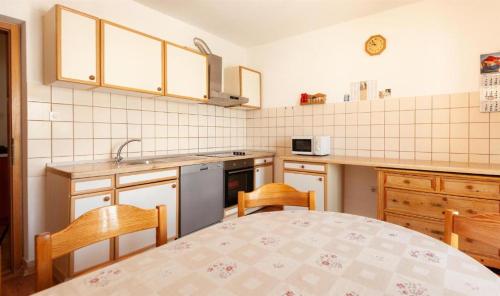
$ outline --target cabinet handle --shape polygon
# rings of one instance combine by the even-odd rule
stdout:
[[[301,168],[304,169],[306,167],[303,165],[301,165]]]
[[[434,230],[429,231],[433,234],[440,235],[444,235],[444,232],[443,231],[435,230]]]
[[[477,214],[477,212],[475,210],[469,209],[468,208],[467,213],[472,214]]]
[[[267,163],[267,160],[262,161],[265,163]]]
[[[95,80],[95,76],[94,75],[90,75],[89,78],[91,80]]]
[[[256,172],[259,172],[259,169],[256,169]]]
[[[157,91],[161,91],[162,89],[163,88],[159,87],[158,86]]]
[[[323,178],[321,177],[318,178],[319,181],[323,181]]]
[[[171,186],[172,188],[176,188],[178,186],[176,184],[172,184]]]
[[[106,202],[110,201],[110,197],[109,196],[105,196],[103,199],[104,202]]]
[[[468,185],[467,184],[466,189],[471,190],[473,189],[473,186],[472,185]]]
[[[403,182],[403,183],[408,184],[410,184],[410,180],[405,179]]]
[[[203,95],[203,98],[207,98],[207,95]]]

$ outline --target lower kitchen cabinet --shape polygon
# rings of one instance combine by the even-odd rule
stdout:
[[[254,170],[254,188],[257,189],[262,186],[273,182],[273,164],[265,166],[257,167]]]
[[[325,189],[326,184],[324,175],[307,173],[293,172],[284,172],[284,183],[289,185],[293,187],[299,191],[305,192],[310,191],[314,191],[316,195],[316,210],[321,211],[325,210]],[[306,209],[301,207],[285,207],[285,209]]]
[[[297,161],[286,161],[283,163],[284,173],[283,179],[285,184],[289,185],[301,192],[314,191],[316,196],[316,211],[342,211],[342,168],[340,165],[320,163],[313,163]],[[285,209],[305,209],[301,207],[285,207]]]
[[[70,259],[71,273],[74,274],[84,271],[90,268],[110,261],[113,259],[112,244],[112,240],[105,240],[80,249],[75,251]],[[98,193],[74,197],[72,198],[71,215],[71,221],[72,221],[89,211],[97,208],[112,205],[113,201],[113,191]]]
[[[123,188],[116,190],[116,204],[122,204],[131,205],[145,209],[152,209],[159,205],[165,205],[167,208],[167,238],[176,238],[178,226],[177,223],[177,209],[178,205],[177,190],[177,179],[171,181],[167,181],[155,183]],[[116,252],[118,258],[144,249],[155,245],[156,239],[156,230],[150,229],[120,236],[116,240]]]

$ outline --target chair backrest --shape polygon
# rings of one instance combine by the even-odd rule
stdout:
[[[471,216],[460,216],[458,212],[453,210],[448,209],[445,213],[445,229],[444,242],[455,248],[459,247],[458,236],[463,236],[473,240],[479,241],[486,244],[496,246],[500,246],[500,213],[488,213]]]
[[[36,290],[39,291],[53,286],[52,260],[58,258],[71,252],[94,243],[129,233],[154,228],[156,228],[156,247],[167,243],[166,206],[160,205],[153,209],[147,210],[128,205],[114,205],[99,208],[89,211],[74,221],[64,229],[58,232],[52,234],[47,232],[36,235],[35,240],[35,250]]]
[[[252,192],[246,193],[243,191],[238,192],[238,217],[244,216],[246,208],[265,206],[298,206],[307,207],[311,210],[315,210],[315,192],[311,191],[307,192],[300,192],[288,185],[280,183],[271,183],[263,186]]]

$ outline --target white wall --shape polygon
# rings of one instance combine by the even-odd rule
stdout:
[[[53,98],[62,91],[41,85],[42,79],[42,17],[54,4],[61,4],[129,27],[172,42],[193,47],[192,41],[193,37],[203,38],[208,44],[214,53],[223,56],[223,66],[228,67],[233,65],[246,64],[246,50],[240,47],[202,30],[182,22],[130,0],[1,0],[0,9],[0,16],[6,16],[21,20],[26,22],[26,73],[28,89],[28,115],[32,124],[32,129],[28,129],[28,138],[30,143],[39,143],[40,145],[27,146],[30,157],[28,161],[28,168],[27,193],[25,205],[26,224],[25,229],[25,258],[28,262],[34,259],[33,245],[35,234],[45,231],[44,202],[45,173],[44,168],[47,162],[60,161],[64,158],[57,156],[61,139],[56,138],[53,133],[56,125],[47,121],[49,110],[61,107]],[[70,110],[71,116],[67,118],[66,126],[73,125],[73,91],[66,96],[66,109]],[[94,142],[94,150],[90,152],[89,156],[95,159],[96,147],[102,147]],[[73,155],[67,155],[64,160],[79,160]],[[77,92],[81,96],[92,97],[92,93]],[[62,140],[73,144],[73,138]],[[109,150],[106,156],[97,156],[101,158],[110,158]],[[34,128],[33,122],[43,130]],[[43,139],[38,138],[42,135]]]
[[[263,107],[271,107],[297,105],[301,92],[322,92],[327,94],[330,102],[342,100],[344,94],[349,92],[349,82],[364,80],[378,80],[379,89],[392,88],[394,97],[445,94],[478,91],[478,62],[480,53],[500,51],[500,27],[496,22],[500,8],[500,0],[483,0],[479,1],[467,0],[426,0],[417,3],[271,43],[249,49],[248,57],[249,65],[263,72]],[[375,34],[382,34],[387,38],[388,48],[381,56],[370,57],[364,51],[364,43],[368,37]]]

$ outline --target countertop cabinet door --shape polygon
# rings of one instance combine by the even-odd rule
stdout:
[[[159,205],[165,205],[167,208],[167,232],[168,238],[173,238],[177,237],[177,205],[178,201],[177,196],[177,181],[166,181],[157,183],[135,186],[116,190],[116,203],[131,205],[145,209],[152,209]],[[156,239],[156,229],[145,230],[120,236],[117,240],[117,250],[116,254],[120,257],[155,245]]]
[[[68,8],[58,5],[45,16],[44,23],[44,61],[45,83],[50,84],[65,86],[71,85],[77,88],[88,88],[97,86],[100,82],[99,45],[99,21],[96,17]]]
[[[202,101],[207,100],[208,84],[208,70],[207,57],[204,55],[190,49],[181,47],[168,42],[165,44],[166,58],[166,96],[171,96],[175,97]]]
[[[102,86],[105,87],[115,88],[130,92],[134,92],[147,93],[153,95],[163,95],[163,64],[164,60],[163,41],[157,38],[105,21],[101,21],[102,39],[101,45],[102,51]]]
[[[111,254],[111,240],[105,240],[80,249],[75,251],[74,252],[72,257],[73,265],[73,269],[70,274],[78,273],[87,269],[109,261],[112,259]],[[89,211],[100,207],[113,205],[113,195],[111,191],[106,193],[97,193],[89,195],[72,197],[72,221]]]
[[[284,183],[291,186],[300,191],[304,192],[311,191],[315,191],[316,197],[316,210],[321,211],[325,210],[324,206],[325,194],[325,176],[321,175],[305,173],[291,172],[284,172]],[[306,208],[290,207],[285,207],[285,209],[304,209]]]
[[[244,97],[249,98],[249,102],[243,106],[259,108],[261,107],[261,76],[260,72],[243,67],[240,67],[240,94]]]
[[[255,185],[254,183],[254,188],[257,189],[262,186],[273,182],[273,165],[266,165],[268,166],[264,166],[256,167],[254,170],[254,179]]]

